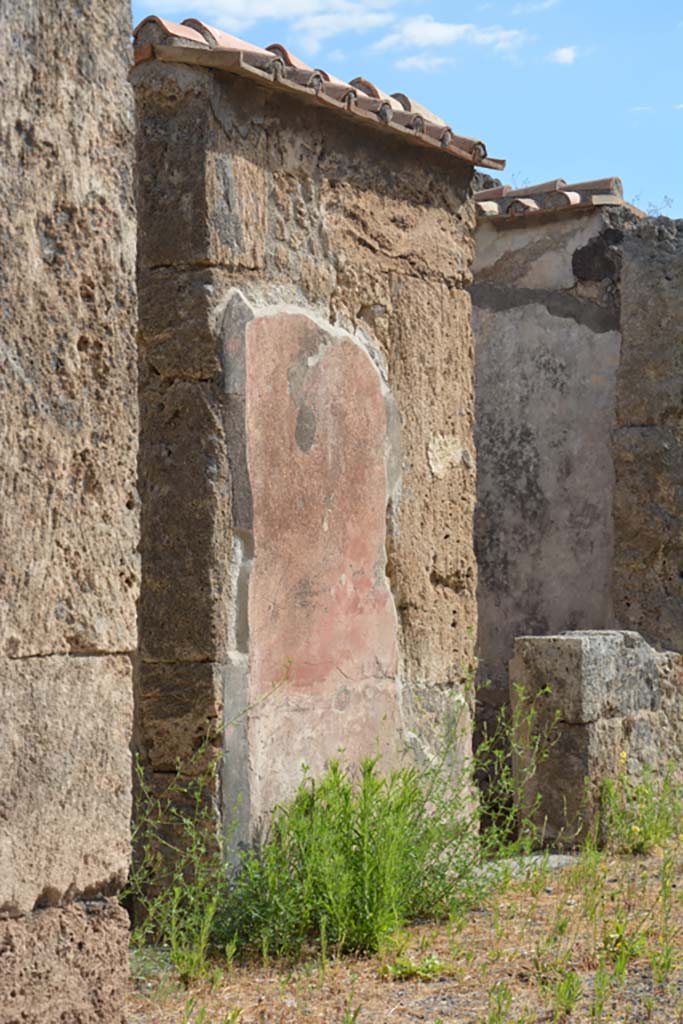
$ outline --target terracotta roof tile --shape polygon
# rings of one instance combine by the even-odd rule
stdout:
[[[294,55],[285,47],[281,44],[275,43],[268,46],[266,50],[279,54],[283,59],[286,65],[291,68],[311,71],[312,69],[304,62],[299,58]]]
[[[458,134],[431,112],[402,93],[387,94],[362,76],[346,83],[318,68],[311,68],[281,43],[274,43],[265,48],[256,46],[193,18],[189,18],[179,25],[152,15],[142,21],[134,31],[136,64],[150,60],[197,65],[257,79],[262,83],[303,95],[382,128],[387,128],[422,146],[439,148],[464,161],[497,170],[504,169],[505,161],[488,157],[484,143]]]
[[[524,217],[566,210],[584,210],[603,205],[623,205],[623,187],[619,178],[612,177],[576,183],[568,183],[563,179],[556,179],[538,184],[514,189],[509,186],[502,185],[475,192],[474,196],[479,217],[500,219]]]
[[[185,24],[178,24],[154,15],[145,18],[137,27],[134,33],[137,39],[138,34],[145,28],[149,29],[157,27],[161,35],[175,39],[181,40],[185,43],[198,44],[204,46],[206,42],[202,34]]]
[[[241,51],[246,51],[263,55],[267,55],[268,51],[263,48],[254,45],[194,18],[188,18],[183,21],[183,26],[187,26],[198,32],[210,47]],[[138,29],[135,29],[136,37]]]

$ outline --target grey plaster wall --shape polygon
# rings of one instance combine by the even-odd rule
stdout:
[[[620,227],[611,214],[589,212],[578,216],[543,218],[527,225],[481,223],[478,229],[472,293],[476,378],[476,438],[478,470],[475,540],[479,571],[478,600],[480,679],[491,683],[480,691],[484,719],[508,700],[508,664],[516,635],[552,633],[567,629],[609,627],[613,621],[611,576],[613,544],[612,506],[614,483],[610,436],[614,425],[620,348],[618,294]]]
[[[477,232],[473,322],[476,340],[476,437],[478,456],[478,500],[475,523],[479,576],[479,648],[481,677],[493,680],[492,689],[482,691],[483,715],[507,700],[507,665],[515,635],[555,633],[563,630],[620,628],[636,630],[658,648],[683,651],[683,223],[645,217],[619,206],[586,213],[481,223]]]

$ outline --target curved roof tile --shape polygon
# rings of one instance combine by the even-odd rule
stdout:
[[[505,161],[489,158],[483,142],[459,135],[431,112],[402,93],[387,94],[362,76],[346,83],[322,70],[311,68],[281,43],[274,43],[265,48],[259,47],[194,18],[189,18],[179,25],[151,15],[135,28],[136,63],[152,60],[199,65],[258,79],[262,83],[306,93],[318,101],[332,106],[340,111],[394,131],[405,139],[441,149],[466,162],[498,170],[504,169]]]
[[[620,179],[615,176],[583,182],[567,183],[563,178],[514,189],[507,185],[500,185],[475,192],[474,197],[478,214],[481,219],[494,218],[520,218],[546,213],[569,210],[585,210],[604,205],[623,205],[623,187]]]

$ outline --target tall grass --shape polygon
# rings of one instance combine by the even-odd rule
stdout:
[[[352,769],[333,761],[319,780],[305,771],[293,800],[275,808],[267,835],[245,852],[221,850],[216,844],[214,818],[202,800],[202,778],[183,784],[180,772],[174,784],[183,796],[170,789],[164,801],[153,798],[145,809],[143,780],[142,814],[137,828],[138,862],[129,886],[143,912],[133,941],[152,941],[168,947],[173,962],[183,978],[195,977],[206,970],[212,956],[221,955],[231,961],[236,954],[252,951],[263,957],[298,957],[312,948],[341,952],[370,953],[379,950],[391,935],[411,920],[444,918],[479,903],[509,872],[509,857],[526,850],[531,832],[516,833],[515,784],[506,753],[509,745],[504,734],[519,724],[504,725],[467,763],[454,767],[452,751],[458,749],[458,721],[447,735],[441,756],[423,767],[410,763],[386,774],[377,758],[369,759]],[[474,781],[483,768],[495,782],[487,794],[488,829],[482,831]]]

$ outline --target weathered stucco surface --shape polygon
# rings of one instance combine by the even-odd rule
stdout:
[[[622,352],[618,380],[617,427],[614,437],[616,484],[614,504],[615,540],[614,583],[616,617],[622,626],[640,631],[652,644],[683,652],[683,222],[661,218],[645,221],[627,234],[624,244],[621,301]]]
[[[516,759],[515,766],[525,784],[521,811],[533,819],[546,842],[562,841],[570,845],[596,825],[602,782],[625,771],[635,779],[646,769],[663,775],[670,762],[678,771],[683,755],[683,657],[655,651],[636,632],[580,631],[551,636],[517,637],[509,676],[524,686],[523,704],[518,691],[511,689],[511,702],[519,708],[526,755]],[[533,770],[527,753],[533,749],[528,736],[542,737],[543,754]],[[527,717],[533,707],[533,720]]]
[[[483,222],[478,229],[473,294],[473,327],[476,339],[476,427],[478,490],[475,533],[479,570],[479,633],[480,677],[492,684],[480,691],[484,718],[509,699],[507,669],[515,636],[589,627],[603,628],[612,624],[612,500],[614,477],[610,439],[614,422],[620,343],[615,287],[620,262],[615,247],[620,235],[609,214],[591,212],[569,218],[543,219],[537,224],[501,226]]]
[[[132,675],[130,654],[136,646],[137,540],[134,278],[135,243],[132,190],[132,103],[127,83],[129,11],[125,2],[88,4],[87,16],[76,0],[31,0],[4,7],[0,30],[0,148],[0,204],[4,212],[0,232],[0,474],[3,563],[0,578],[0,776],[0,906],[13,914],[115,888],[126,871],[129,842]],[[103,969],[120,978],[126,966],[121,917],[104,903],[88,912],[87,924],[70,927],[83,911],[61,906],[0,922],[6,938],[0,970],[0,1019],[30,1021],[119,1019],[123,988],[110,993]]]
[[[235,77],[149,62],[134,71],[138,105],[143,522],[142,691],[151,677],[158,694],[185,670],[180,666],[204,660],[225,680],[224,717],[231,723],[251,697],[283,684],[227,732],[225,806],[247,789],[257,812],[297,784],[301,760],[317,763],[343,745],[350,758],[374,749],[377,738],[399,740],[398,711],[408,731],[428,743],[446,702],[472,665],[476,577],[471,538],[474,499],[472,353],[467,293],[474,212],[465,194],[471,171],[441,154],[416,152],[334,115]],[[206,707],[196,702],[197,736],[206,732]],[[269,784],[259,782],[268,756]]]

